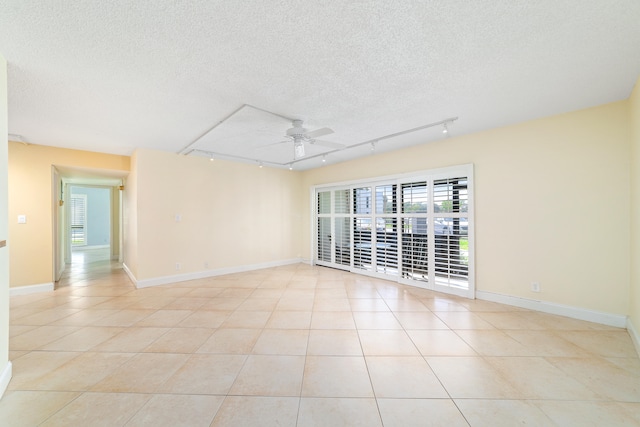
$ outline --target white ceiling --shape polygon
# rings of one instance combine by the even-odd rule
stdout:
[[[4,0],[0,9],[0,51],[9,63],[9,131],[30,143],[128,155],[139,147],[193,155],[204,151],[284,166],[293,160],[292,143],[261,147],[281,141],[291,123],[282,117],[303,119],[309,131],[327,126],[336,132],[321,139],[350,146],[453,117],[459,118],[448,127],[455,136],[628,98],[640,73],[640,0],[565,0],[317,1],[108,0],[71,2],[60,0]],[[441,125],[381,141],[375,147],[380,152],[442,138]],[[371,153],[367,144],[332,153],[326,159],[331,163]],[[296,170],[322,166],[320,156],[295,163]],[[306,145],[309,157],[332,149]]]

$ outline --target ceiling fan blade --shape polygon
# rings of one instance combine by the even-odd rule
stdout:
[[[345,148],[345,145],[343,144],[338,143],[334,142],[319,140],[314,140],[310,143],[317,145],[336,149],[340,149]]]
[[[306,136],[311,139],[334,133],[333,129],[328,128],[324,127],[326,128],[321,128],[307,133]]]

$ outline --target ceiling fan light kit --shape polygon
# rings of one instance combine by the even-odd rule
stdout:
[[[305,155],[305,150],[304,145],[301,139],[295,139],[294,142],[294,160],[296,160],[304,157]]]
[[[298,160],[304,157],[306,153],[304,143],[305,141],[311,144],[333,148],[342,148],[346,147],[342,144],[326,141],[317,140],[316,138],[322,136],[334,133],[333,129],[327,128],[322,128],[309,132],[303,125],[303,120],[295,119],[292,122],[292,127],[287,130],[285,136],[291,140],[293,140],[294,156],[294,160]]]

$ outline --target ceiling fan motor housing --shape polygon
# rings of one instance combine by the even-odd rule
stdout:
[[[303,127],[302,128],[303,121],[301,120],[294,120],[292,124],[293,124],[293,127],[287,130],[286,135],[289,137],[293,138],[294,140],[299,139],[307,139],[306,135],[307,131],[307,129]]]

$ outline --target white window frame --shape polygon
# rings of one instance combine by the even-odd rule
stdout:
[[[379,177],[312,186],[310,190],[311,200],[311,252],[313,265],[323,265],[342,269],[364,275],[390,280],[409,285],[470,298],[475,298],[475,253],[473,164],[466,164],[457,166],[413,172],[405,174]],[[436,272],[434,256],[429,256],[428,267],[430,279],[425,282],[410,279],[402,277],[402,219],[406,217],[417,216],[413,214],[402,213],[401,207],[402,199],[401,189],[403,184],[426,180],[428,192],[428,206],[427,213],[417,215],[426,219],[433,231],[435,218],[444,217],[463,217],[467,219],[468,260],[467,265],[467,288],[456,286],[451,283],[445,284],[435,277]],[[351,225],[351,265],[340,265],[319,261],[317,252],[318,244],[317,225],[318,227],[317,201],[316,196],[318,192],[331,191],[331,205],[333,206],[333,191],[349,188],[351,195],[350,215],[352,219],[351,224],[356,216],[370,216],[372,224],[372,240],[375,239],[375,218],[392,216],[396,217],[398,255],[397,259],[398,271],[396,275],[375,271],[378,267],[367,270],[354,267],[354,231]],[[467,212],[454,212],[448,213],[434,212],[433,183],[438,180],[457,178],[467,178]],[[396,201],[397,206],[395,215],[384,214],[379,216],[376,212],[376,186],[389,184],[396,185],[397,196]],[[353,211],[353,189],[361,187],[371,187],[372,194],[371,207],[371,215],[356,215]],[[429,237],[432,248],[430,253],[435,254],[435,237]],[[375,245],[371,245],[372,260],[375,256]],[[331,256],[336,253],[332,244]]]

